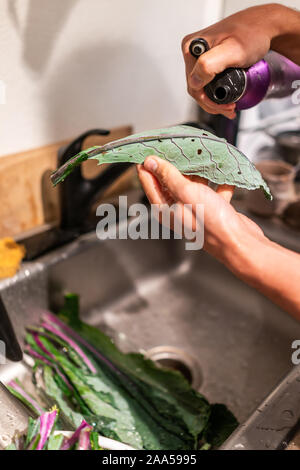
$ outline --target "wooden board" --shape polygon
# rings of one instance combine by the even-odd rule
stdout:
[[[69,143],[67,140],[29,151],[0,157],[0,237],[18,235],[23,232],[46,223],[51,223],[57,221],[59,217],[58,196],[58,189],[52,187],[49,177],[51,172],[57,167],[57,153],[59,148]],[[125,137],[132,133],[131,125],[112,129],[110,136],[97,136],[86,138],[85,148],[94,145],[100,145],[113,140]],[[93,160],[84,164],[83,174],[87,177],[93,177],[103,170]],[[132,177],[132,168],[120,178],[122,189]],[[118,191],[118,183],[114,185],[113,192]]]

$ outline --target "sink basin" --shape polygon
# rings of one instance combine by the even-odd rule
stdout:
[[[93,233],[81,237],[76,241],[41,258],[36,263],[27,263],[16,277],[0,283],[0,292],[17,337],[22,345],[25,324],[35,323],[44,309],[56,310],[62,305],[63,293],[72,291],[80,294],[82,318],[87,322],[100,328],[112,337],[122,351],[141,351],[153,357],[153,351],[158,352],[157,359],[161,364],[181,369],[194,385],[212,402],[224,403],[233,411],[240,422],[244,422],[281,379],[291,368],[292,341],[300,337],[300,324],[257,292],[237,279],[223,266],[203,251],[186,252],[183,240],[113,240],[99,241]],[[5,381],[17,375],[18,364],[9,363],[0,368],[0,380]]]

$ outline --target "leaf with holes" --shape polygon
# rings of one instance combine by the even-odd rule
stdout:
[[[260,173],[244,154],[224,139],[219,138],[205,130],[201,130],[185,125],[139,133],[123,139],[117,140],[102,146],[96,146],[81,152],[69,160],[50,176],[54,185],[64,180],[73,169],[87,159],[97,159],[99,164],[108,163],[118,163],[122,162],[143,163],[146,157],[154,154],[175,165],[180,172],[186,175],[199,175],[218,185],[227,184],[250,190],[262,188],[267,198],[272,199],[270,190]]]

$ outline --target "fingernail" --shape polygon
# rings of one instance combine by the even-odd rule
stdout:
[[[157,168],[158,164],[157,163],[154,159],[150,158],[147,158],[144,163],[144,168],[149,171],[151,172],[155,172]]]
[[[193,89],[198,89],[202,87],[203,83],[202,79],[196,74],[192,74],[190,78],[190,84]]]

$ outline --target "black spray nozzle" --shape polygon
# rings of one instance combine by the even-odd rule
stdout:
[[[190,54],[196,58],[197,58],[209,50],[209,46],[207,42],[204,38],[196,38],[190,43],[189,50]]]
[[[208,84],[204,88],[207,95],[212,101],[218,104],[226,104],[235,102],[241,97],[245,89],[246,83],[246,76],[243,69],[229,68],[219,74]],[[190,43],[189,50],[190,54],[196,58],[200,57],[201,55],[209,50],[209,46],[207,42],[204,38],[196,38]]]
[[[214,102],[218,104],[224,104],[233,103],[237,101],[243,94],[246,86],[246,75],[244,69],[233,68],[229,68],[217,75],[215,77],[209,84],[204,87],[206,93],[209,98]]]

